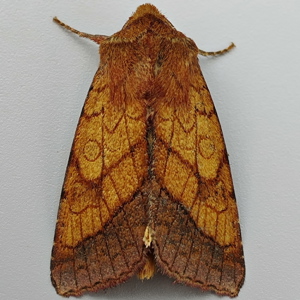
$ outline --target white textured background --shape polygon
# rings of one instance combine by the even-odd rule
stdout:
[[[200,48],[207,51],[223,49],[232,41],[238,46],[230,54],[216,58],[200,58],[202,69],[215,102],[222,125],[230,158],[238,203],[242,230],[247,271],[246,280],[238,299],[299,299],[300,289],[300,78],[300,1],[258,0],[247,1],[229,0],[186,0],[182,1],[168,0],[162,1],[151,1],[165,14],[178,30],[193,38]],[[62,299],[55,291],[50,282],[49,271],[50,255],[61,188],[75,128],[85,97],[99,61],[97,45],[68,33],[52,22],[52,17],[57,16],[70,25],[82,31],[109,35],[119,30],[131,14],[142,1],[100,0],[14,1],[1,2],[0,19],[0,53],[1,57],[0,110],[0,178],[1,182],[0,207],[0,299],[19,300]],[[174,285],[171,280],[158,274],[152,281],[140,282],[134,278],[125,284],[105,292],[84,296],[83,299],[171,299],[219,299],[216,295],[180,285]]]

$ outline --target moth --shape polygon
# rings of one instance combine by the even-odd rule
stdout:
[[[88,34],[77,31],[55,18],[58,24],[80,36],[91,39],[100,45],[100,64],[88,93],[77,128],[71,151],[61,195],[51,261],[51,279],[57,293],[63,296],[78,296],[87,291],[95,291],[115,286],[136,274],[142,279],[152,277],[156,269],[183,284],[233,297],[237,295],[244,281],[245,269],[237,207],[226,149],[220,124],[208,89],[198,63],[197,55],[218,55],[226,52],[234,46],[217,52],[207,52],[200,50],[192,40],[179,31],[150,3],[139,6],[120,31],[110,36]]]

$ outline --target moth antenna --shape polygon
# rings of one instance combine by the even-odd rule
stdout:
[[[54,17],[53,20],[55,22],[59,25],[67,30],[71,31],[71,32],[76,34],[80,36],[81,37],[87,38],[95,42],[100,45],[102,41],[103,41],[109,36],[101,35],[94,35],[82,32],[75,29],[66,24],[61,21],[56,17]]]
[[[234,43],[231,43],[228,47],[224,49],[219,51],[211,52],[204,51],[200,49],[198,49],[199,52],[198,53],[203,56],[216,56],[224,54],[228,52],[233,48],[236,47]]]

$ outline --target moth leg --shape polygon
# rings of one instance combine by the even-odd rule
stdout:
[[[100,45],[102,41],[103,41],[109,36],[101,35],[94,35],[82,32],[79,31],[73,28],[59,20],[57,17],[54,17],[53,20],[55,22],[59,25],[66,29],[67,30],[71,31],[71,32],[76,34],[80,36],[81,37],[87,38],[95,42]]]
[[[235,44],[233,43],[231,43],[228,47],[222,50],[213,52],[207,52],[200,49],[198,49],[199,52],[198,53],[203,56],[216,56],[224,54],[228,52],[233,48],[235,47]]]

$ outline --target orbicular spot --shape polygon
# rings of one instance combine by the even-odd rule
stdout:
[[[86,160],[92,162],[93,162],[100,156],[101,152],[101,148],[99,142],[95,140],[91,140],[87,141],[84,147],[83,153]]]
[[[199,145],[199,150],[201,155],[206,159],[210,159],[214,153],[215,153],[216,149],[214,142],[209,138],[208,137],[200,140]]]

